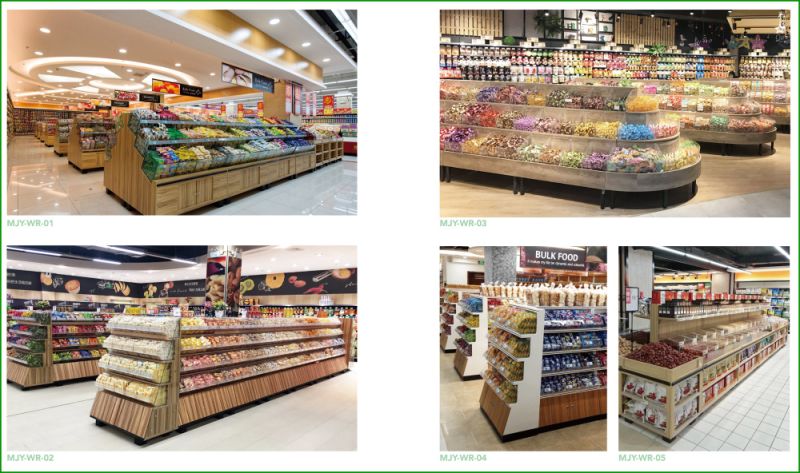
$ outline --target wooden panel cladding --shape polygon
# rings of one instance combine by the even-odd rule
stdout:
[[[606,401],[607,395],[605,389],[573,394],[569,394],[541,399],[540,404],[540,412],[539,427],[548,426],[595,416],[606,414]]]
[[[155,407],[129,399],[124,397],[101,389],[97,394],[91,410],[91,417],[119,428],[145,440],[164,434],[177,428],[171,417],[169,410],[173,408],[167,406]]]
[[[447,341],[449,337],[447,334],[440,334],[440,347],[442,350],[446,350]]]
[[[500,399],[492,389],[484,382],[480,398],[480,405],[482,410],[490,420],[495,429],[500,435],[504,434],[511,409],[504,401]]]
[[[643,44],[649,46],[660,44],[666,46],[675,46],[675,42],[676,20],[656,17],[652,18],[648,16],[625,14],[620,14],[620,21],[616,24],[615,39],[615,43],[628,45]]]
[[[45,367],[35,368],[8,360],[7,363],[7,380],[25,388],[29,387],[42,385],[50,383],[49,376],[49,368]]]
[[[54,363],[52,367],[52,381],[55,382],[73,379],[90,378],[98,376],[100,372],[98,365],[98,360],[84,360],[86,361],[81,361],[62,363]]]
[[[298,174],[316,168],[316,157],[315,153],[309,153],[307,154],[298,155],[295,161],[295,172]]]
[[[331,141],[318,142],[315,147],[316,159],[316,163],[318,166],[341,158],[344,154],[344,145],[343,141],[337,140],[329,140]]]
[[[442,10],[440,13],[440,34],[445,35],[480,36],[502,37],[503,33],[503,14],[502,10]]]
[[[457,351],[454,358],[454,368],[462,378],[465,372],[466,367],[468,362],[468,358],[460,351]]]
[[[180,396],[179,401],[179,421],[181,425],[190,423],[213,415],[287,390],[320,378],[346,370],[348,366],[347,357],[341,356],[335,358],[311,364],[289,369],[219,386]]]

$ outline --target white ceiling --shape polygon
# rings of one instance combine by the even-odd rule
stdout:
[[[90,83],[86,75],[64,69],[65,66],[102,65],[121,78],[117,84],[138,84],[150,74],[154,73],[177,79],[181,82],[202,86],[208,91],[231,86],[220,81],[221,62],[225,61],[277,79],[287,79],[302,83],[310,90],[322,88],[322,83],[307,78],[302,71],[287,68],[268,58],[246,51],[229,38],[219,38],[196,31],[182,24],[168,12],[151,10],[9,10],[7,31],[9,72],[7,85],[13,100],[62,104],[96,98],[108,98],[111,90],[100,90],[100,95],[86,94],[72,89]],[[320,33],[294,10],[281,11],[275,10],[255,11],[240,12],[262,26],[254,24],[265,32],[314,61],[327,73],[342,70],[355,70],[335,48],[324,40]],[[83,83],[47,82],[39,78],[40,73],[85,79]],[[268,24],[269,19],[280,15],[282,22],[274,26]],[[313,43],[305,49],[297,42],[301,39]],[[17,97],[17,93],[42,93],[48,94]],[[49,28],[50,34],[41,32],[40,28]],[[321,61],[326,57],[332,58],[328,64]],[[149,90],[149,85],[138,91]]]
[[[205,277],[206,266],[204,260],[193,266],[169,261],[154,263],[142,263],[115,265],[16,252],[9,252],[7,261],[10,269],[46,272],[104,279],[113,279],[139,283],[178,280],[200,279]],[[266,246],[247,249],[242,255],[242,276],[270,273],[323,270],[341,267],[357,267],[357,251],[355,246]]]
[[[348,54],[344,51],[330,38],[321,29],[309,16],[300,10],[232,10],[233,13],[290,48],[300,53],[316,64],[322,67],[325,75],[356,71],[356,66]],[[268,23],[273,19],[281,20],[276,26]],[[301,45],[306,42],[312,43],[307,48]],[[325,57],[331,60],[324,63]]]

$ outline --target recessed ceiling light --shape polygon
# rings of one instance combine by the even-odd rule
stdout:
[[[217,75],[213,72],[212,72],[208,75],[213,76]]]
[[[39,31],[46,34],[50,34],[51,32],[52,31],[48,28],[46,27],[42,27],[38,29],[40,30]]]
[[[44,54],[43,52],[39,51],[34,51],[34,54],[38,56],[43,56]]]
[[[53,72],[53,70],[52,69],[48,69],[47,71],[46,69],[46,72],[52,74]]]
[[[135,81],[135,78],[131,78],[128,80],[132,81]]]
[[[133,73],[133,69],[128,68],[127,70],[126,68],[126,72],[131,73]]]
[[[278,18],[274,18],[269,21],[270,26],[271,25],[275,25],[279,24],[281,20]]]
[[[182,64],[180,63],[175,63],[175,67],[181,67]]]
[[[121,48],[117,51],[122,54],[126,54],[127,52],[128,51],[124,48]]]
[[[308,47],[312,44],[309,42],[305,42],[300,45],[303,47]]]
[[[325,58],[321,61],[325,63],[330,62],[331,59],[329,58]]]

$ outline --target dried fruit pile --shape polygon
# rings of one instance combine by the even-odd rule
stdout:
[[[689,362],[699,356],[683,351],[676,350],[666,343],[660,342],[648,344],[628,355],[627,358],[667,368],[674,368]]]

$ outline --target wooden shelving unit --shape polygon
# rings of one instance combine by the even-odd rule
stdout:
[[[625,358],[620,358],[619,413],[625,421],[661,436],[666,441],[671,442],[687,427],[785,345],[788,333],[788,321],[775,317],[759,332],[752,331],[740,341],[726,346],[712,358],[706,360],[701,356],[686,364],[670,369]],[[762,317],[762,309],[756,306],[752,311],[686,320],[659,317],[658,304],[650,306],[651,342],[665,339],[683,333],[702,331],[718,325],[747,321],[759,321]]]
[[[452,332],[455,338],[454,343],[456,351],[454,358],[454,368],[462,380],[478,379],[486,368],[487,364],[482,355],[487,346],[488,322],[488,298],[479,296],[482,300],[482,311],[469,311],[460,299],[456,307],[456,311],[452,328]],[[465,339],[462,332],[457,331],[460,326],[468,327],[467,329],[475,332],[475,342],[470,342]],[[478,316],[478,325],[471,328],[467,326],[461,314]],[[459,344],[460,339],[470,347],[469,351],[465,351]]]
[[[90,414],[99,426],[111,425],[131,434],[138,445],[172,431],[182,432],[190,424],[215,415],[348,370],[348,356],[351,345],[352,319],[317,319],[318,323],[305,323],[300,326],[275,323],[286,319],[245,319],[251,322],[241,327],[201,327],[187,325],[177,328],[178,319],[165,318],[163,332],[142,331],[131,327],[122,330],[112,327],[110,335],[158,342],[171,345],[168,356],[156,357],[137,352],[135,347],[124,351],[116,349],[113,341],[108,347],[110,356],[153,362],[168,366],[168,381],[156,382],[140,375],[122,374],[117,370],[105,368],[107,374],[124,382],[135,381],[165,392],[163,403],[155,403],[97,384],[100,388]],[[268,341],[254,343],[182,350],[181,339],[202,336],[210,338],[235,334],[273,334],[280,331],[335,329],[334,333],[317,336],[309,332],[305,338],[289,340],[276,337]],[[212,365],[186,366],[183,358],[210,355],[218,355],[258,348],[276,347],[297,343],[342,338],[340,345],[317,346],[303,350],[270,352],[258,357],[237,358],[235,362],[217,363]],[[269,369],[229,378],[221,374],[227,369],[261,364],[271,360],[275,363]],[[198,385],[182,380],[197,375],[219,373],[214,384]],[[289,363],[289,357],[321,352],[332,348],[331,355]],[[174,321],[176,326],[166,325]],[[282,366],[279,360],[287,360]]]
[[[99,374],[98,357],[79,359],[54,361],[54,352],[98,349],[103,350],[98,346],[76,345],[68,347],[58,348],[54,347],[54,340],[61,338],[83,338],[100,336],[105,332],[96,332],[90,335],[77,333],[71,334],[53,333],[59,331],[54,327],[67,327],[84,325],[89,321],[81,320],[68,320],[48,319],[47,323],[39,321],[32,317],[20,317],[13,315],[31,311],[11,311],[8,333],[9,336],[23,336],[30,340],[41,341],[43,347],[42,351],[32,351],[20,345],[8,343],[10,347],[19,352],[42,355],[40,366],[34,366],[19,358],[9,356],[7,365],[8,369],[7,380],[25,389],[35,386],[42,386],[60,382],[94,377]],[[37,335],[29,331],[18,330],[22,326],[28,326],[34,329],[40,328],[41,334]],[[90,321],[91,324],[104,325],[106,320],[99,316],[97,320]],[[50,315],[50,311],[36,311],[42,314]]]
[[[104,183],[107,193],[114,194],[129,206],[144,215],[173,215],[185,213],[226,199],[254,189],[265,188],[269,185],[317,168],[315,151],[304,152],[273,158],[237,164],[156,179],[149,179],[142,169],[144,159],[135,147],[136,137],[129,125],[130,113],[121,117],[121,126],[118,131],[111,159],[105,163]]]
[[[458,309],[457,303],[470,295],[479,296],[479,289],[462,289],[445,287],[445,295],[440,298],[440,347],[443,352],[450,353],[456,351],[455,340],[458,336],[455,331],[456,324],[457,320],[455,319]],[[448,295],[452,294],[454,300],[448,301]]]
[[[550,377],[606,371],[607,365],[600,365],[555,372],[543,370],[544,356],[586,353],[585,349],[544,350],[544,336],[552,334],[570,334],[579,335],[589,332],[604,332],[607,327],[549,329],[546,325],[549,307],[532,307],[521,304],[511,303],[516,309],[536,314],[535,331],[528,333],[522,333],[502,324],[495,317],[489,316],[494,331],[509,335],[515,344],[502,343],[490,335],[487,356],[489,364],[480,398],[480,407],[503,442],[537,434],[543,427],[552,428],[561,424],[600,419],[606,415],[606,385],[575,389],[552,393],[543,393],[542,386],[544,379]],[[492,352],[502,359],[522,366],[518,373],[512,375],[504,367],[504,363],[496,364],[489,356]],[[516,343],[528,344],[527,354],[512,349]],[[581,309],[594,313],[606,311],[604,307]],[[592,348],[591,352],[606,352],[606,346]],[[503,386],[496,385],[493,380],[498,377],[503,380]]]
[[[54,153],[60,156],[64,156],[68,154],[69,150],[69,134],[71,130],[72,126],[72,120],[66,119],[59,119],[57,126],[56,137],[54,148]],[[61,138],[61,134],[60,130],[66,127],[68,131],[66,138]]]
[[[49,119],[45,124],[43,140],[46,146],[50,147],[54,146],[57,139],[57,127],[55,119]]]
[[[333,139],[329,140],[321,140],[315,142],[315,147],[316,167],[323,166],[341,159],[344,154],[344,142],[340,139]]]
[[[90,170],[103,169],[105,160],[106,153],[105,148],[101,148],[89,150],[83,150],[81,140],[82,136],[81,131],[81,126],[104,126],[108,128],[108,134],[113,135],[114,131],[113,126],[113,122],[101,120],[91,121],[84,121],[75,119],[71,127],[68,145],[68,159],[70,164],[83,173]]]

